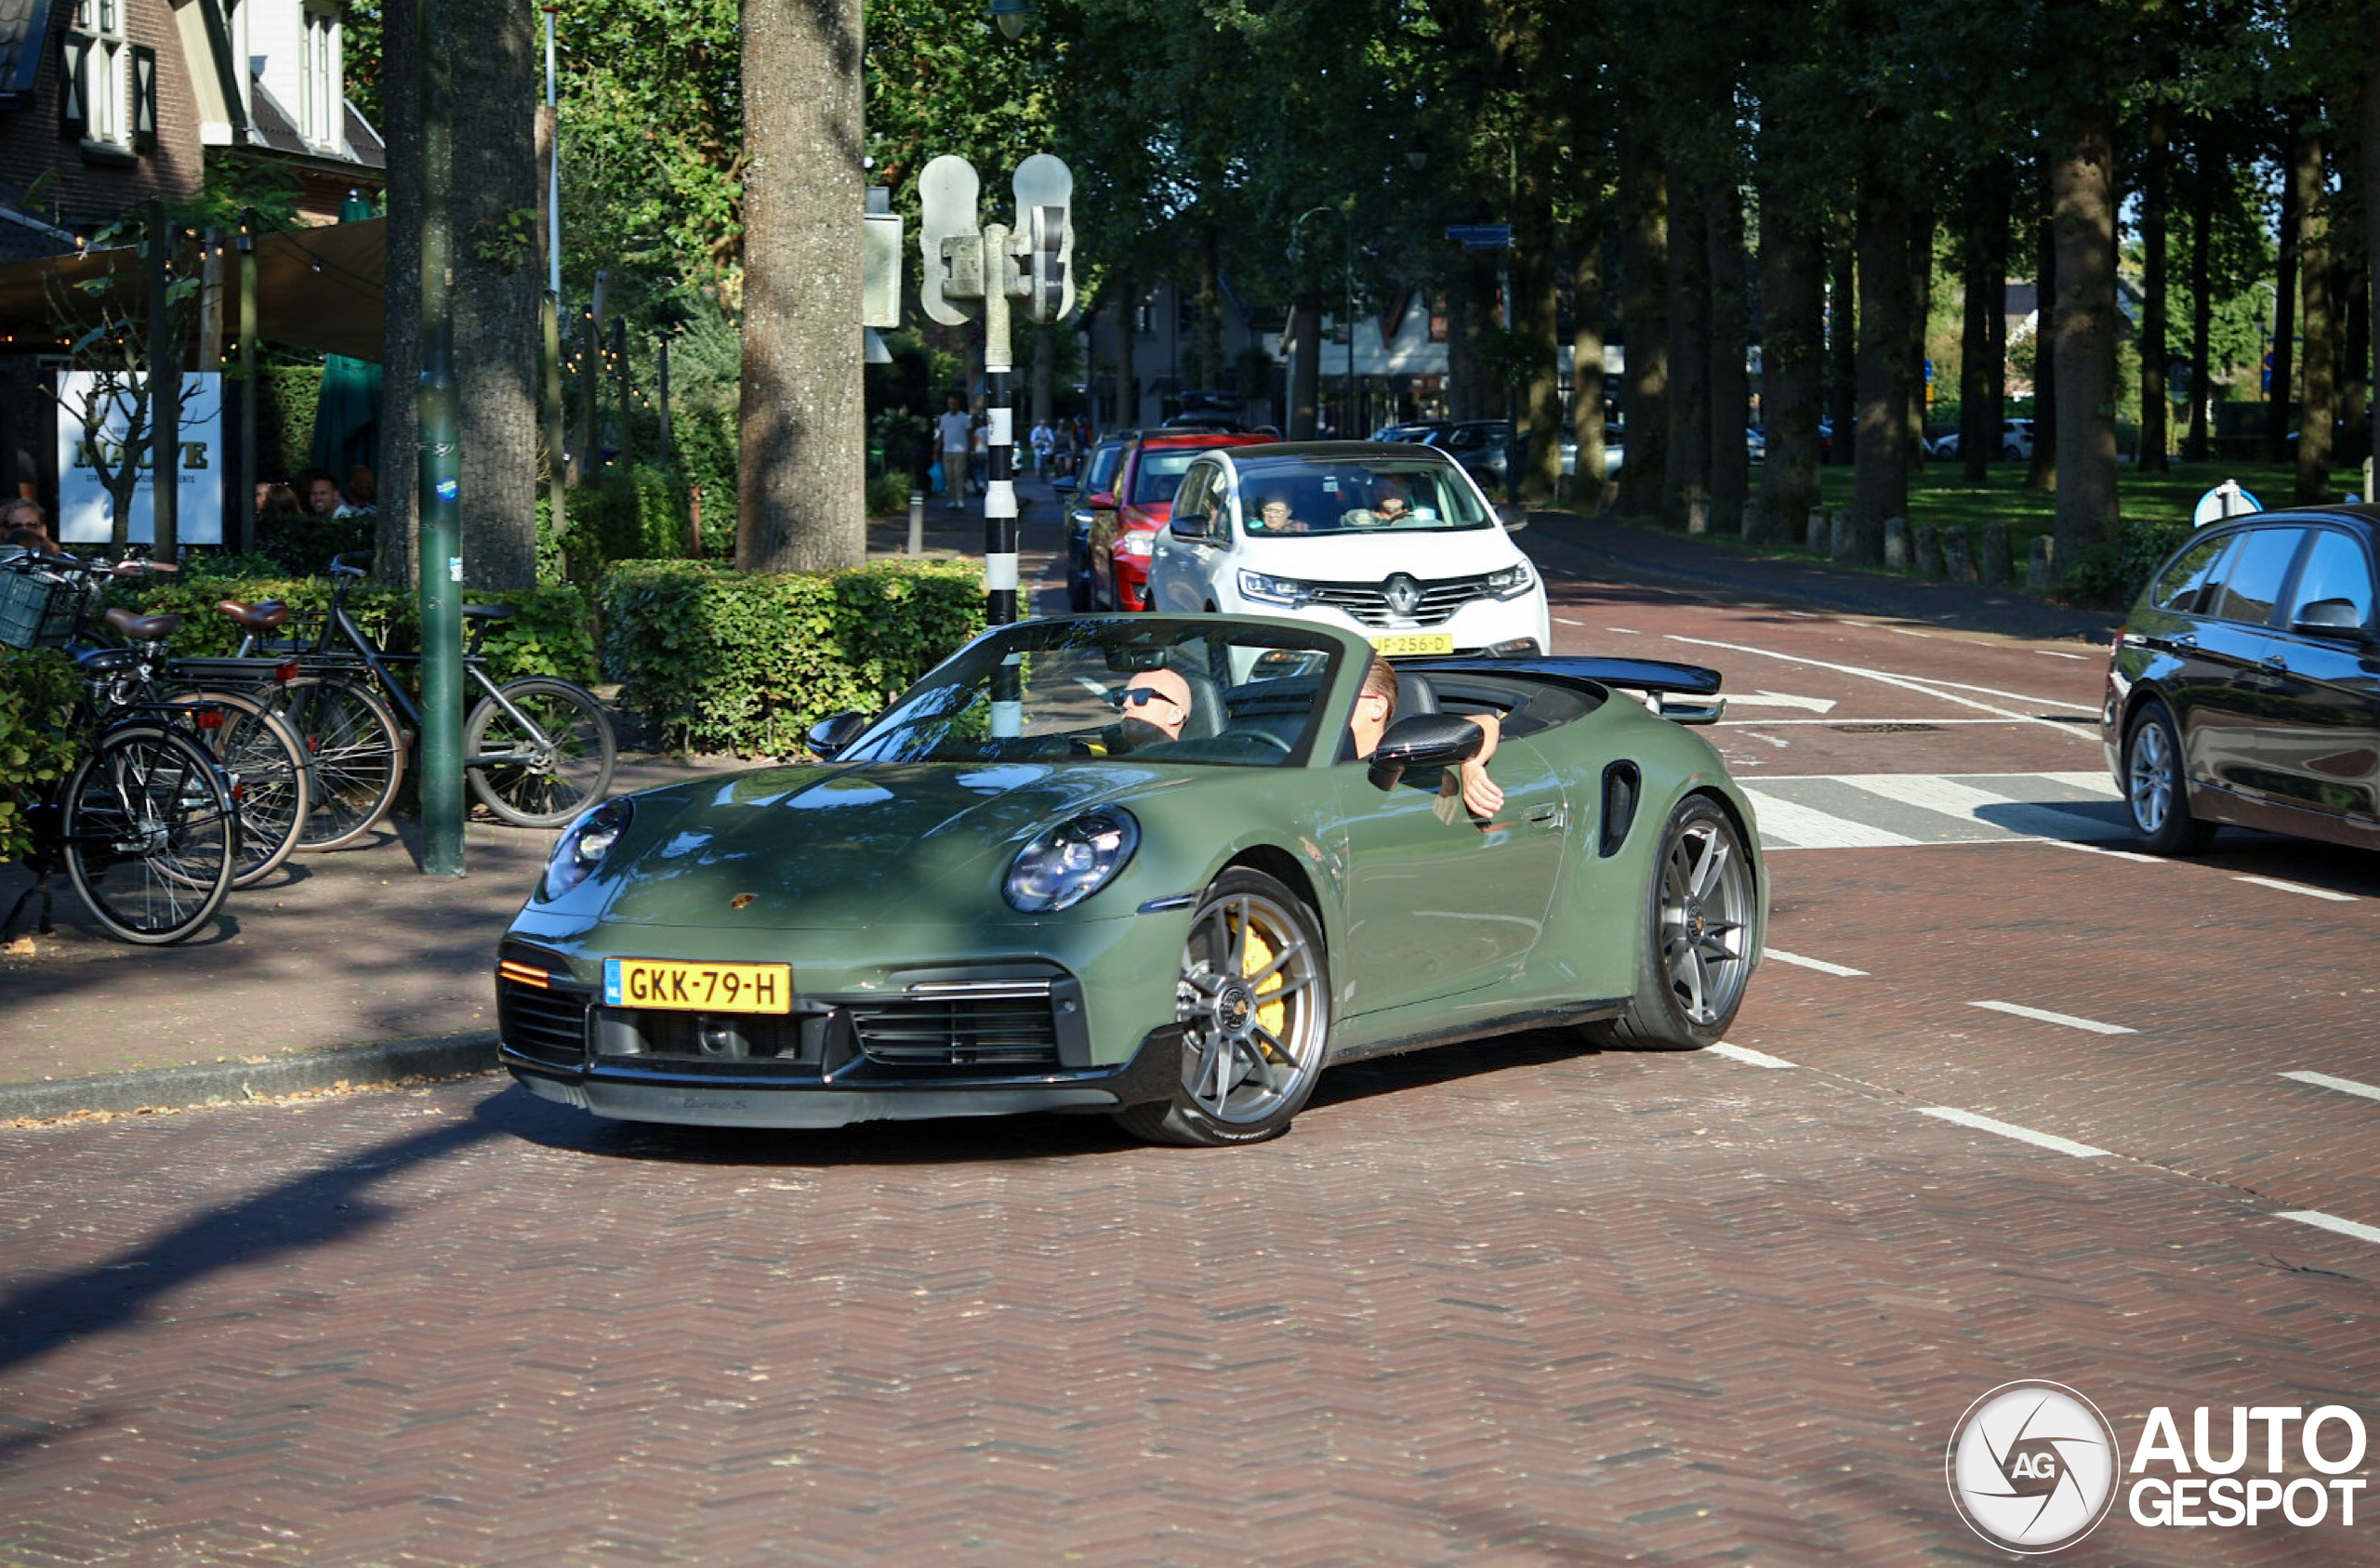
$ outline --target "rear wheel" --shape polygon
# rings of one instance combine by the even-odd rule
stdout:
[[[222,722],[199,735],[223,769],[232,788],[240,837],[233,887],[249,887],[279,867],[298,846],[310,809],[310,767],[303,746],[288,724],[261,703],[241,692],[198,692],[188,699],[221,709]]]
[[[72,882],[101,927],[120,940],[151,946],[181,942],[211,922],[230,890],[236,869],[237,826],[222,774],[210,756],[190,738],[161,725],[136,724],[108,730],[69,781],[61,810],[62,855]]]
[[[523,827],[559,826],[605,795],[616,762],[616,741],[609,719],[593,695],[562,680],[533,677],[507,684],[500,691],[519,717],[492,696],[483,699],[469,717],[464,741],[469,785],[480,800],[503,820]]]
[[[2186,856],[2202,851],[2213,837],[2213,825],[2196,819],[2188,810],[2181,747],[2170,711],[2160,703],[2145,705],[2132,723],[2124,751],[2123,780],[2128,821],[2134,839],[2145,851],[2166,856]]]
[[[407,759],[406,739],[396,717],[382,699],[364,686],[343,679],[307,676],[289,682],[280,708],[309,755],[311,771],[309,812],[297,847],[311,853],[342,847],[361,837],[387,813],[403,779]]]
[[[1177,1017],[1182,1029],[1181,1082],[1169,1101],[1124,1109],[1116,1119],[1134,1135],[1154,1142],[1205,1147],[1251,1143],[1279,1136],[1310,1097],[1322,1068],[1329,1032],[1326,972],[1318,927],[1308,909],[1278,880],[1236,867],[1219,876],[1203,896],[1191,923],[1177,985]]]
[[[1676,808],[1664,829],[1648,891],[1635,992],[1623,1017],[1585,1025],[1590,1040],[1621,1049],[1697,1050],[1720,1040],[1739,1009],[1755,960],[1756,882],[1751,859],[1731,818],[1712,799],[1696,796]]]

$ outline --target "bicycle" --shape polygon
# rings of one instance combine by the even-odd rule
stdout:
[[[73,766],[42,787],[26,812],[33,843],[22,859],[35,882],[19,896],[0,931],[12,931],[28,901],[39,896],[43,935],[54,931],[52,879],[61,868],[103,929],[120,940],[151,946],[181,942],[206,926],[220,909],[237,869],[238,824],[228,779],[213,757],[180,727],[205,718],[189,705],[156,701],[114,706],[110,688],[133,650],[81,649],[69,652],[84,679],[66,721],[79,755]],[[0,563],[0,642],[18,649],[57,645],[79,624],[87,586],[46,557],[26,556]]]
[[[317,804],[299,848],[332,849],[363,834],[389,810],[421,726],[420,708],[393,667],[420,664],[420,653],[389,653],[357,623],[346,607],[349,588],[363,577],[371,551],[333,558],[334,592],[320,626],[309,636],[267,642],[268,628],[253,623],[286,607],[224,602],[222,609],[249,630],[239,651],[243,659],[264,650],[297,660],[298,673],[285,714],[316,758]],[[483,693],[466,717],[463,740],[466,777],[473,795],[499,819],[524,827],[561,826],[606,792],[616,765],[617,743],[609,717],[592,693],[558,677],[524,677],[499,684],[487,674],[480,645],[488,626],[515,613],[507,605],[463,605],[469,630],[464,657],[465,670]]]

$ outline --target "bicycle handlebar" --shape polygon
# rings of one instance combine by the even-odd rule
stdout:
[[[343,574],[361,577],[366,574],[364,568],[350,563],[356,561],[370,562],[377,557],[377,549],[336,555],[332,558],[329,570],[333,575]]]

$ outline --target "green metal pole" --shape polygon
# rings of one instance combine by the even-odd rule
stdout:
[[[239,329],[239,402],[241,432],[235,505],[242,520],[238,536],[243,549],[254,547],[256,519],[255,488],[258,479],[257,420],[258,409],[258,311],[257,262],[254,248],[254,231],[259,221],[252,208],[243,212],[238,244]]]
[[[540,308],[544,366],[544,397],[543,416],[547,452],[549,529],[558,545],[566,535],[565,416],[559,296],[549,290],[543,296]]]
[[[417,0],[416,58],[421,73],[423,191],[421,262],[423,366],[417,398],[419,600],[423,648],[420,800],[423,823],[422,869],[426,876],[464,875],[463,691],[461,592],[463,567],[459,522],[459,407],[454,378],[451,301],[452,232],[452,113],[446,0]]]

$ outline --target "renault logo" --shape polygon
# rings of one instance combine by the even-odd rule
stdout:
[[[1388,578],[1383,586],[1384,597],[1389,609],[1399,616],[1411,616],[1420,606],[1423,592],[1419,584],[1408,575],[1400,573]]]

